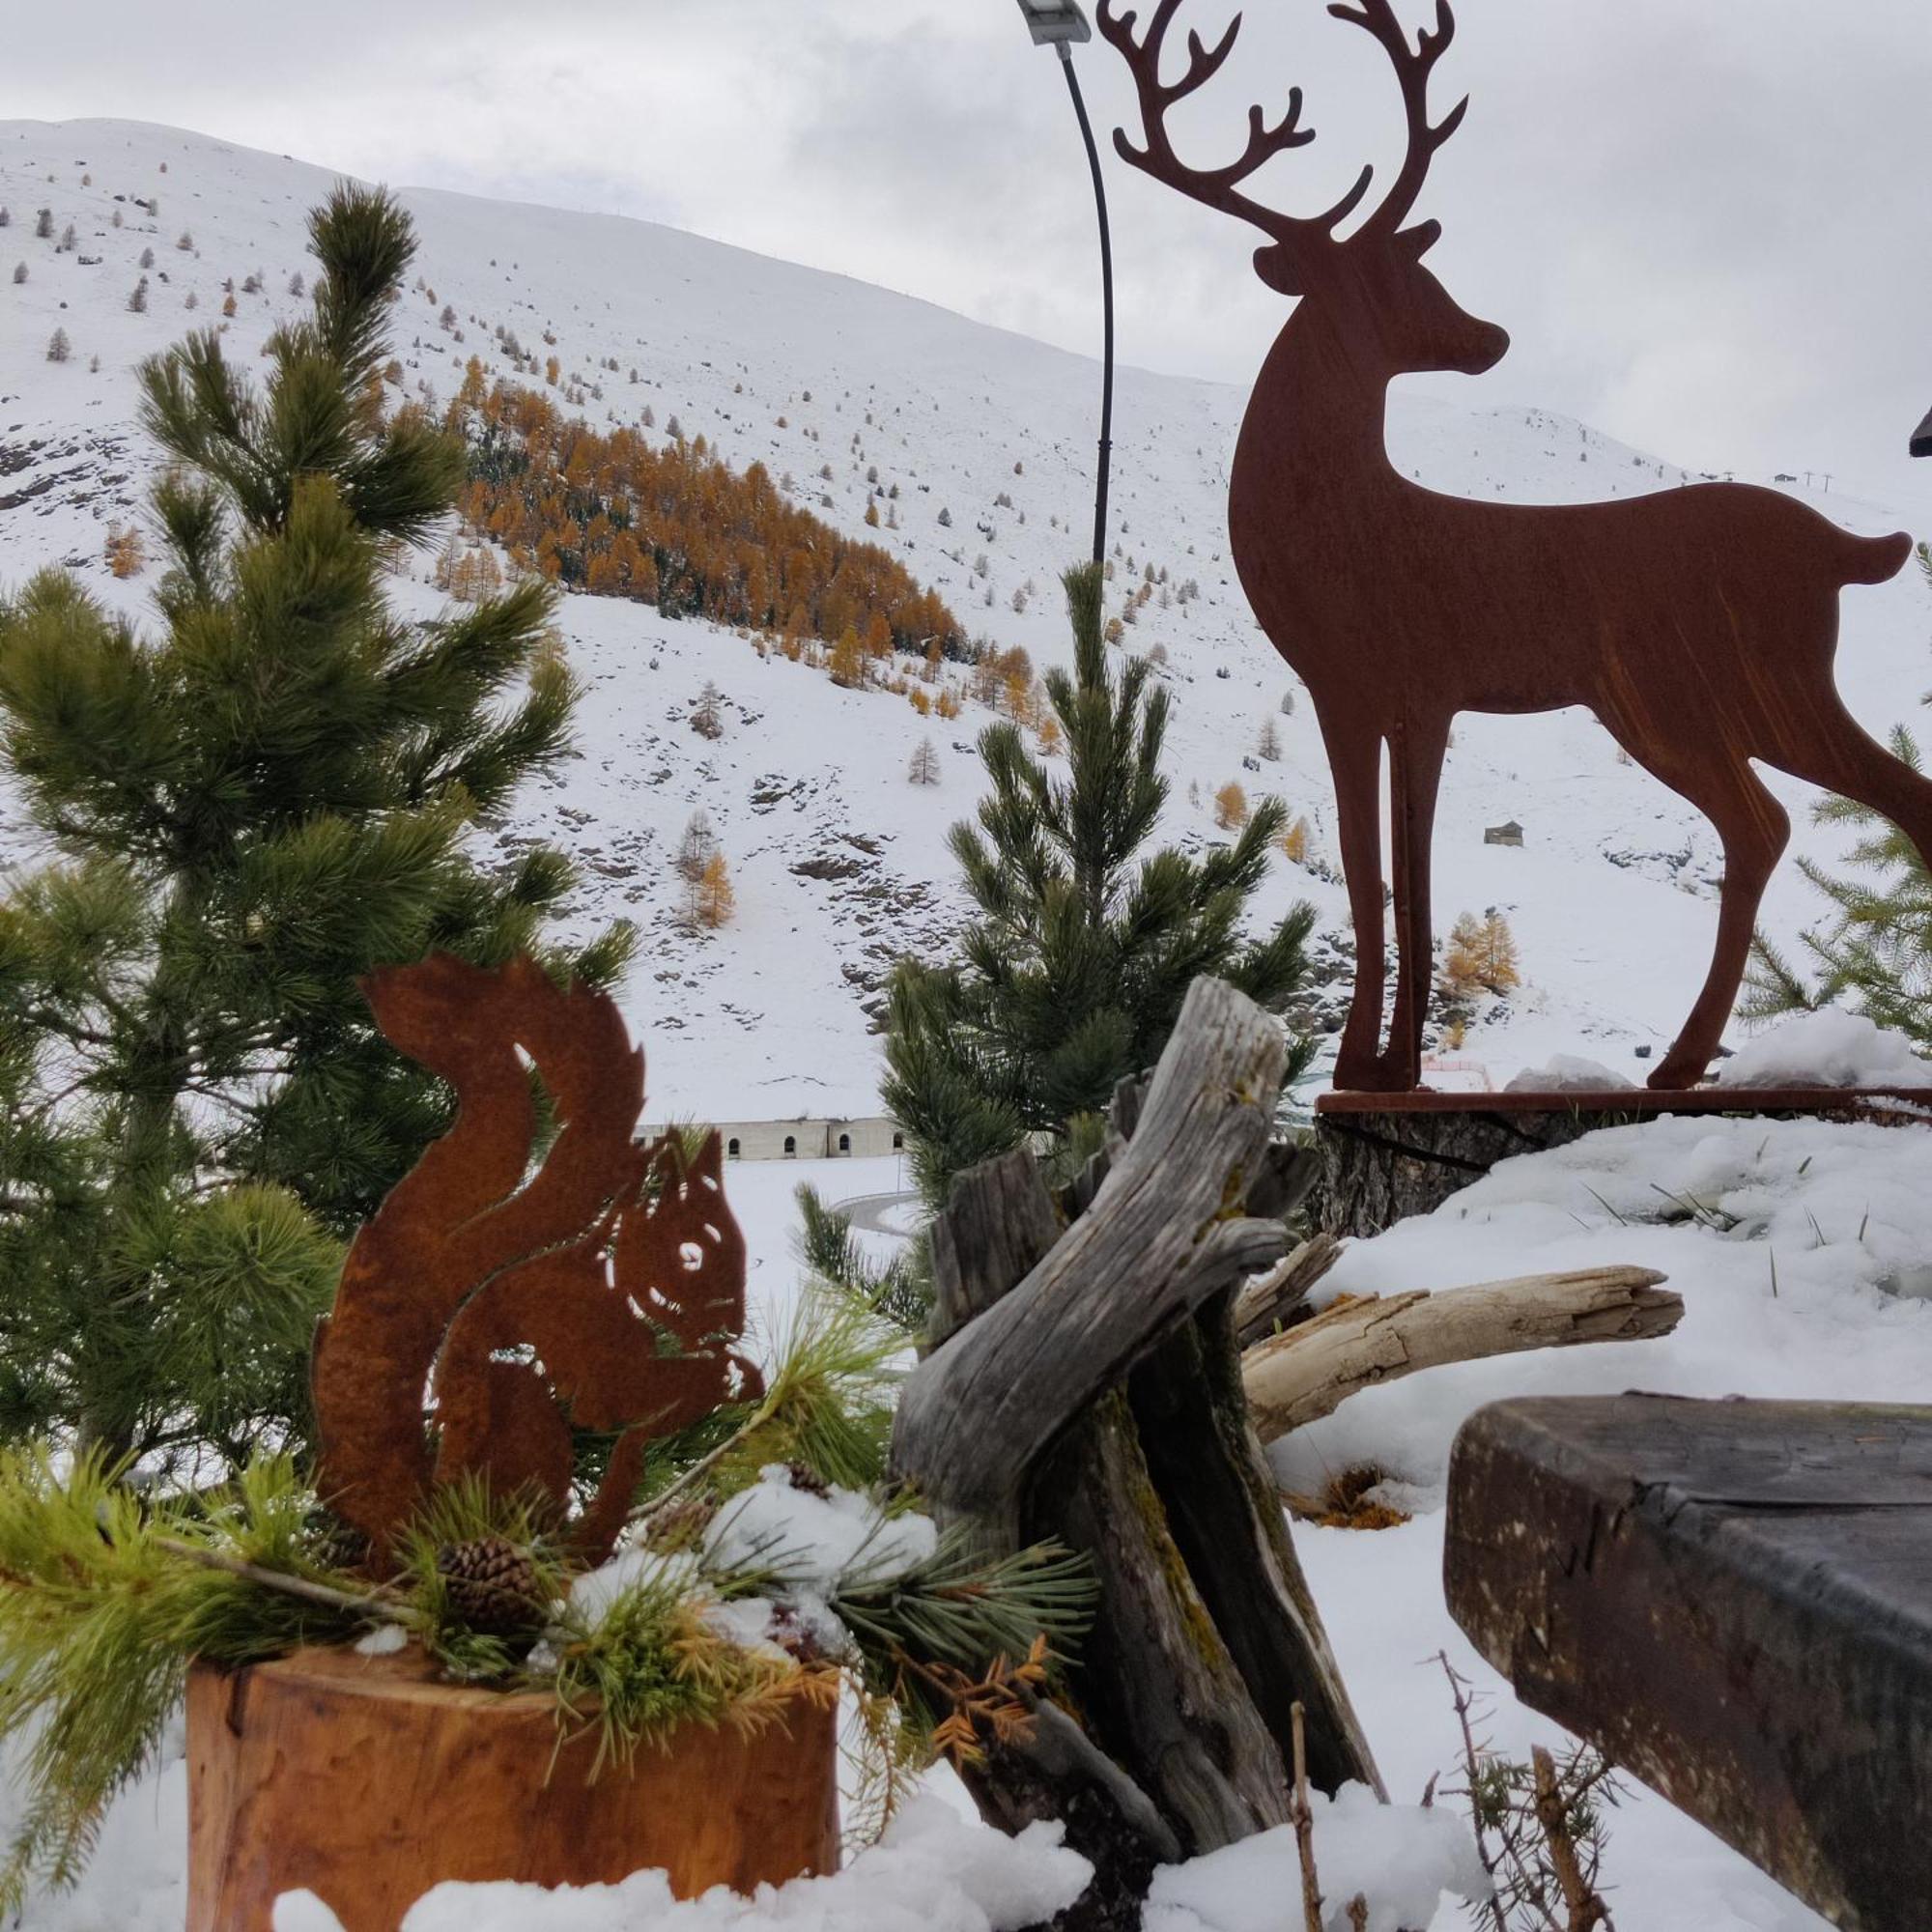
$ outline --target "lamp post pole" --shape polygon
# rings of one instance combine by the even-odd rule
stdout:
[[[1071,47],[1092,38],[1090,26],[1076,0],[1018,0],[1036,44],[1052,44],[1062,65],[1088,157],[1097,213],[1103,290],[1103,380],[1093,554],[1096,566],[1104,563],[1108,521],[1115,371],[1115,302],[1110,222],[1101,159],[1072,58]]]

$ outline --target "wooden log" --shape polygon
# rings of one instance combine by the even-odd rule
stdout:
[[[1932,1892],[1932,1409],[1777,1402],[1715,1402],[1634,1396],[1503,1402],[1477,1412],[1459,1434],[1450,1467],[1445,1582],[1450,1611],[1520,1699],[1593,1743],[1848,1932],[1919,1932]]]
[[[1137,1370],[1129,1385],[1145,1454],[1187,1569],[1279,1755],[1285,1775],[1293,1759],[1296,1709],[1305,1712],[1304,1753],[1315,1782],[1331,1794],[1346,1782],[1361,1782],[1387,1797],[1294,1550],[1276,1486],[1249,1419],[1229,1307],[1232,1296],[1223,1294]]]
[[[196,1665],[188,1687],[189,1889],[185,1932],[269,1932],[275,1896],[305,1887],[331,1907],[347,1932],[394,1932],[411,1904],[439,1882],[518,1880],[544,1885],[615,1883],[635,1870],[661,1865],[682,1898],[722,1883],[739,1891],[838,1865],[836,1712],[802,1697],[787,1721],[748,1735],[728,1726],[680,1728],[668,1750],[640,1749],[632,1770],[611,1765],[590,1782],[594,1736],[558,1747],[553,1698],[438,1684],[417,1653],[371,1660],[341,1649],[316,1649],[232,1672]]]
[[[1278,1261],[1287,1244],[1281,1224],[1242,1218],[1237,1209],[1265,1151],[1285,1059],[1279,1024],[1231,987],[1206,978],[1194,982],[1151,1085],[1133,1139],[1101,1184],[1093,1206],[1015,1289],[923,1363],[908,1380],[895,1420],[895,1458],[933,1499],[965,1513],[999,1515],[1011,1511],[1022,1485],[1052,1440],[1175,1325],[1216,1293]]]
[[[1265,1275],[1246,1283],[1235,1300],[1233,1318],[1237,1346],[1246,1349],[1311,1317],[1306,1307],[1307,1296],[1340,1259],[1344,1245],[1332,1236],[1319,1234],[1297,1247]]]
[[[1241,1371],[1251,1415],[1263,1441],[1272,1441],[1329,1413],[1359,1391],[1438,1366],[1518,1352],[1605,1342],[1650,1339],[1671,1333],[1685,1313],[1682,1298],[1661,1287],[1667,1278],[1649,1269],[1614,1266],[1568,1273],[1532,1276],[1433,1293],[1419,1292],[1343,1302],[1244,1352]]]
[[[1351,1777],[1378,1784],[1373,1759],[1346,1697],[1241,1404],[1229,1309],[1239,1275],[1277,1258],[1287,1241],[1281,1224],[1242,1219],[1239,1208],[1250,1184],[1277,1197],[1286,1183],[1265,1144],[1281,1065],[1279,1028],[1231,988],[1198,982],[1153,1083],[1122,1087],[1109,1148],[1068,1191],[1077,1217],[1066,1230],[1031,1156],[1012,1155],[964,1176],[934,1230],[936,1344],[900,1402],[894,1463],[952,1520],[1001,1547],[1052,1535],[1090,1556],[1100,1599],[1071,1687],[1096,1766],[1058,1727],[1013,1754],[999,1750],[970,1780],[985,1816],[1012,1830],[1053,1804],[1101,1874],[1071,1923],[1136,1926],[1148,1876],[1173,1850],[1157,1851],[1148,1813],[1170,1848],[1204,1852],[1286,1820],[1289,1705],[1299,1696],[1317,1716],[1318,1776],[1331,1789]]]
[[[987,1740],[984,1763],[962,1767],[961,1776],[986,1822],[1013,1835],[1037,1821],[1062,1821],[1069,1847],[1092,1861],[1096,1874],[1086,1894],[1059,1920],[1059,1932],[1105,1932],[1136,1925],[1154,1869],[1184,1857],[1182,1841],[1150,1794],[1082,1726],[1048,1700],[1038,1700],[1029,1731],[1009,1741]],[[1062,1218],[1031,1154],[1018,1151],[962,1175],[932,1231],[935,1300],[927,1330],[930,1348],[941,1348],[971,1321],[994,1306],[1043,1260],[1063,1232]],[[1008,1553],[1048,1529],[1023,1520],[1017,1504],[1010,1513],[964,1515],[940,1503],[934,1512],[948,1528],[964,1525],[989,1554]],[[1095,1618],[1102,1643],[1109,1622],[1104,1596]]]

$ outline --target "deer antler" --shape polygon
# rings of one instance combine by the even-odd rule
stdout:
[[[1177,157],[1166,126],[1167,111],[1212,79],[1226,63],[1242,24],[1238,14],[1211,48],[1190,29],[1187,68],[1175,82],[1159,78],[1166,37],[1182,0],[1158,0],[1144,36],[1135,40],[1136,13],[1116,14],[1112,0],[1099,0],[1098,24],[1103,37],[1125,58],[1136,84],[1146,145],[1135,147],[1123,129],[1116,131],[1116,148],[1126,161],[1197,200],[1250,222],[1286,246],[1334,239],[1334,230],[1361,205],[1375,177],[1367,165],[1342,199],[1321,215],[1297,218],[1267,207],[1240,191],[1240,185],[1277,155],[1314,140],[1314,129],[1301,128],[1302,91],[1293,86],[1284,117],[1271,128],[1261,105],[1250,107],[1248,147],[1235,162],[1215,170],[1193,169]],[[1406,109],[1408,140],[1403,165],[1389,192],[1361,231],[1387,237],[1399,229],[1415,204],[1435,154],[1459,128],[1468,105],[1466,97],[1437,125],[1429,120],[1428,88],[1432,71],[1454,38],[1455,22],[1449,0],[1437,0],[1436,21],[1412,46],[1389,0],[1333,0],[1328,13],[1372,34],[1396,69]]]
[[[1304,100],[1300,87],[1291,87],[1286,113],[1272,127],[1260,104],[1249,109],[1249,138],[1243,154],[1229,165],[1211,171],[1190,167],[1177,156],[1166,125],[1167,111],[1208,83],[1223,68],[1241,29],[1241,16],[1236,14],[1213,47],[1206,45],[1197,32],[1188,31],[1188,66],[1177,81],[1163,82],[1159,75],[1168,32],[1181,0],[1158,0],[1143,39],[1135,40],[1136,13],[1116,13],[1111,0],[1100,0],[1097,18],[1100,33],[1126,59],[1140,100],[1145,146],[1134,146],[1123,129],[1116,129],[1116,148],[1126,161],[1190,197],[1252,223],[1283,244],[1328,234],[1358,205],[1370,182],[1367,168],[1345,198],[1323,215],[1298,218],[1269,208],[1240,191],[1240,185],[1277,155],[1311,143],[1316,134],[1299,124]]]
[[[1433,156],[1461,125],[1469,103],[1466,95],[1439,124],[1431,125],[1427,94],[1433,70],[1455,38],[1456,25],[1450,0],[1437,0],[1435,27],[1422,29],[1412,49],[1389,0],[1337,0],[1327,8],[1330,15],[1365,29],[1383,47],[1397,72],[1406,111],[1408,141],[1402,168],[1389,192],[1363,227],[1363,233],[1392,236],[1405,222],[1424,185]]]

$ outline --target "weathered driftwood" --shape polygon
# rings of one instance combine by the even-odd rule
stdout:
[[[441,1881],[614,1884],[640,1867],[663,1866],[677,1896],[691,1898],[718,1884],[742,1891],[838,1865],[837,1718],[831,1702],[801,1697],[784,1721],[754,1732],[685,1724],[667,1748],[642,1747],[631,1768],[608,1767],[592,1779],[599,1745],[593,1730],[559,1744],[554,1697],[437,1683],[418,1652],[380,1660],[321,1648],[231,1672],[198,1664],[188,1684],[189,1863],[186,1932],[265,1932],[280,1892],[307,1888],[331,1907],[347,1932],[393,1932],[414,1900]]]
[[[1512,1353],[1594,1343],[1649,1339],[1671,1333],[1685,1312],[1682,1297],[1662,1288],[1665,1276],[1641,1268],[1614,1266],[1563,1274],[1545,1274],[1434,1293],[1419,1292],[1344,1302],[1248,1350],[1242,1359],[1242,1378],[1254,1425],[1265,1442],[1321,1418],[1362,1390],[1435,1367]]]
[[[1195,983],[1149,1091],[1137,1129],[1086,1211],[1019,1285],[923,1362],[905,1387],[895,1420],[895,1446],[930,1499],[961,1512],[995,1515],[1010,1510],[1027,1476],[1055,1436],[1127,1372],[1165,1333],[1217,1293],[1278,1261],[1287,1245],[1281,1223],[1245,1218],[1238,1212],[1264,1153],[1286,1059],[1279,1025],[1230,987],[1205,979]]]
[[[950,1520],[966,1520],[994,1547],[1055,1536],[1090,1556],[1100,1600],[1070,1688],[1085,1730],[1054,1719],[1023,1746],[999,1747],[970,1779],[985,1815],[1007,1828],[1057,1814],[1101,1876],[1065,1925],[1136,1926],[1147,1877],[1177,1850],[1199,1853],[1286,1820],[1291,1705],[1308,1705],[1312,1775],[1327,1787],[1377,1775],[1299,1570],[1242,1404],[1231,1312],[1236,1285],[1277,1259],[1287,1242],[1281,1224],[1241,1214],[1251,1185],[1278,1195],[1282,1179],[1264,1156],[1283,1059],[1278,1026],[1233,989],[1205,980],[1195,985],[1151,1087],[1122,1091],[1109,1151],[1068,1193],[1079,1216],[1066,1228],[1032,1159],[1016,1154],[964,1176],[934,1230],[937,1345],[909,1380],[895,1420],[894,1463]]]
[[[1330,1235],[1319,1234],[1302,1243],[1266,1274],[1251,1280],[1236,1295],[1232,1315],[1237,1345],[1245,1350],[1295,1323],[1310,1319],[1306,1304],[1309,1293],[1339,1261],[1344,1244]]]
[[[1445,1584],[1451,1613],[1521,1699],[1600,1747],[1848,1932],[1918,1932],[1932,1892],[1932,1408],[1633,1397],[1508,1401],[1478,1411],[1460,1433],[1450,1466]]]

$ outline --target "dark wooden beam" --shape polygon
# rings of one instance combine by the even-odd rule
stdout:
[[[1855,1932],[1920,1932],[1932,1898],[1932,1408],[1631,1397],[1514,1401],[1488,1406],[1465,1423],[1452,1456],[1444,1577],[1451,1613],[1524,1701],[1584,1738],[1715,1832],[1837,1925]]]

